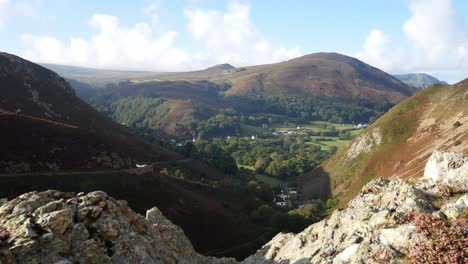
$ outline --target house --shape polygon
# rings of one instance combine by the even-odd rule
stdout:
[[[298,194],[298,193],[297,189],[293,188],[290,188],[289,193],[290,194]]]
[[[279,196],[275,197],[273,201],[276,206],[286,206],[286,202],[285,199]]]
[[[354,125],[354,128],[359,128],[357,129],[366,128],[370,125],[369,124],[365,124],[359,123],[358,125]]]

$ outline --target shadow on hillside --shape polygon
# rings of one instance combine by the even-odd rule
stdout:
[[[300,177],[300,183],[302,190],[302,194],[307,197],[319,198],[325,201],[329,198],[331,198],[332,194],[330,186],[330,178],[328,173],[324,171],[322,167],[318,167],[310,172]]]

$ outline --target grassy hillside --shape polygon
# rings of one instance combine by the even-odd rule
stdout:
[[[422,175],[426,160],[435,149],[468,153],[468,100],[468,79],[454,85],[448,86],[436,85],[422,91],[402,102],[393,108],[370,127],[363,132],[347,147],[323,163],[321,167],[302,177],[303,188],[306,193],[312,193],[321,187],[314,185],[314,178],[327,176],[330,180],[330,184],[333,194],[345,202],[354,196],[367,181],[381,176],[386,177],[397,176],[406,178],[417,177]]]
[[[204,79],[219,83],[227,83],[232,86],[226,94],[242,96],[253,95],[261,97],[284,93],[292,93],[328,97],[344,100],[356,99],[356,98],[368,100],[372,102],[381,102],[385,100],[396,103],[411,95],[412,91],[409,87],[394,77],[383,72],[354,58],[335,53],[315,53],[287,61],[273,64],[253,66],[226,70],[214,69],[185,73],[162,74],[157,77],[162,80],[199,80]]]

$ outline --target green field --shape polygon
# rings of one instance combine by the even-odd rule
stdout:
[[[312,121],[311,123],[298,125],[299,126],[307,129],[315,133],[326,132],[331,130],[346,131],[354,137],[360,133],[365,129],[356,129],[353,124],[337,124],[328,122],[320,121]],[[330,151],[330,147],[336,147],[339,149],[346,147],[351,140],[343,140],[337,137],[329,136],[310,136],[306,144],[311,144],[320,145],[322,150]],[[305,134],[304,130],[297,130],[297,127],[288,127],[282,126],[274,128],[276,131],[285,130],[290,130],[297,131],[298,134]],[[327,139],[324,141],[320,141],[320,139]]]
[[[322,150],[326,150],[329,151],[330,149],[330,147],[334,146],[338,148],[339,149],[346,147],[347,145],[351,140],[342,140],[336,137],[326,137],[316,136],[312,136],[311,139],[316,139],[323,138],[330,139],[330,141],[310,141],[305,143],[308,144],[313,144],[320,145]]]
[[[334,129],[342,131],[343,130],[352,130],[352,132],[359,131],[359,132],[363,129],[355,129],[353,124],[338,124],[322,121],[311,121],[310,123],[306,124],[299,124],[296,126],[286,126],[282,125],[274,127],[275,131],[284,130],[296,130],[297,126],[301,127],[306,128],[314,132],[318,132],[329,131],[332,126]]]
[[[254,172],[256,180],[257,180],[264,183],[269,185],[274,188],[280,186],[280,180],[277,179],[263,174],[255,173],[255,169],[253,166],[241,165],[238,164],[238,167],[250,170],[253,172]]]

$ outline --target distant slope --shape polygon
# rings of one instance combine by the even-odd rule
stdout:
[[[76,95],[83,100],[86,101],[88,100],[99,92],[99,88],[90,84],[82,82],[72,79],[66,78],[65,80],[67,81],[74,90]]]
[[[108,83],[113,83],[126,80],[144,78],[155,75],[156,73],[148,71],[132,71],[114,70],[98,69],[54,64],[40,63],[40,65],[59,74],[59,75],[64,77],[68,79],[72,79],[86,83],[93,84],[98,86],[102,86]]]
[[[185,80],[186,81],[207,80],[224,87],[230,87],[227,93],[228,96],[251,96],[262,97],[266,96],[279,97],[289,94],[302,96],[329,97],[339,100],[347,101],[354,100],[366,100],[375,103],[386,101],[396,104],[412,94],[414,90],[394,77],[380,70],[351,57],[335,53],[315,53],[280,63],[237,68],[227,63],[213,66],[203,70],[187,72],[161,73],[102,70],[47,64],[43,65],[66,77],[82,82],[101,85],[129,80],[133,82],[146,82],[166,80],[175,81]]]
[[[191,82],[183,81],[158,81],[154,82],[133,83],[129,82],[120,84],[113,89],[109,89],[100,93],[89,100],[91,104],[114,119],[128,126],[157,130],[166,135],[181,136],[192,137],[187,134],[190,124],[198,120],[203,120],[207,119],[223,107],[222,98],[219,94],[222,91],[220,87],[209,82],[203,81],[195,81]]]
[[[435,85],[420,92],[404,101],[393,108],[362,133],[347,147],[325,162],[322,167],[304,176],[302,180],[304,192],[308,194],[318,193],[323,187],[316,184],[314,179],[328,177],[333,194],[346,202],[355,195],[366,182],[380,176],[388,177],[396,175],[403,177],[421,176],[425,162],[435,149],[446,151],[454,151],[467,154],[468,150],[468,79],[450,86]]]
[[[161,147],[151,145],[130,133],[123,127],[102,115],[75,96],[74,91],[67,82],[54,72],[10,54],[0,53],[0,82],[1,86],[0,101],[0,122],[2,126],[0,171],[8,170],[15,171],[62,169],[111,168],[129,167],[137,161],[160,160],[167,160],[172,158],[176,155]]]
[[[225,64],[218,64],[210,67],[205,70],[214,70],[218,69],[223,70],[231,70],[235,69],[235,67],[227,63],[223,63]]]
[[[201,71],[184,73],[161,74],[157,77],[162,80],[200,80],[204,79],[221,84],[228,84],[232,86],[226,95],[249,96],[273,96],[281,94],[290,94],[309,95],[323,97],[330,97],[341,100],[347,100],[362,99],[374,102],[381,102],[385,100],[396,104],[413,93],[412,89],[394,77],[378,69],[364,63],[354,58],[336,53],[315,53],[287,61],[278,63],[239,68],[233,70],[214,73],[209,69]]]
[[[231,79],[233,86],[227,94],[232,95],[268,94],[276,90],[280,92],[309,94],[315,96],[331,97],[342,100],[364,99],[373,102],[381,102],[386,100],[393,103],[397,103],[412,94],[411,90],[403,83],[391,76],[354,58],[334,53],[316,53],[276,64],[250,67],[245,71],[234,74]]]
[[[448,85],[448,83],[441,81],[434,77],[424,73],[416,73],[412,74],[408,74],[394,75],[395,77],[410,86],[419,89],[424,89],[430,86],[435,84]]]

